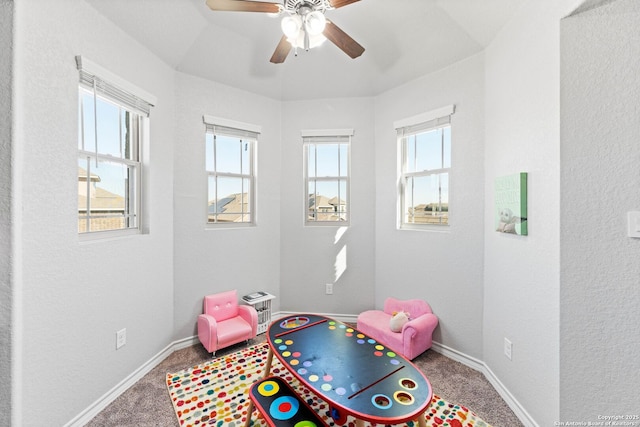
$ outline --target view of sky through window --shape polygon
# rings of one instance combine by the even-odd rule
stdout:
[[[80,127],[84,124],[85,131],[80,130],[78,145],[78,149],[89,152],[98,152],[103,155],[111,156],[121,159],[130,159],[129,144],[129,137],[127,133],[127,111],[100,96],[96,97],[95,108],[93,93],[83,88],[80,92],[81,100],[82,121]],[[97,186],[111,193],[125,197],[125,181],[128,177],[127,168],[121,165],[102,160],[98,161],[92,160],[90,165],[87,165],[86,159],[79,159],[79,167],[85,170],[90,167],[92,175],[98,176],[100,180]],[[98,117],[97,127],[95,127],[95,117]],[[99,144],[96,151],[96,135]]]

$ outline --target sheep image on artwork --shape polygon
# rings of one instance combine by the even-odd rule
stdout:
[[[516,231],[516,224],[520,224],[528,219],[513,215],[512,209],[506,208],[502,208],[499,212],[499,222],[496,231],[505,233],[518,234]]]

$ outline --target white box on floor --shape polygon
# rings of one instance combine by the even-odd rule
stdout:
[[[271,322],[272,312],[272,300],[275,299],[275,296],[263,291],[258,292],[243,296],[242,300],[249,305],[251,305],[256,309],[258,316],[258,323],[257,334],[261,334],[266,332]]]

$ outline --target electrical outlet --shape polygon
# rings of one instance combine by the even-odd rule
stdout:
[[[120,348],[126,344],[126,328],[125,328],[118,331],[117,330],[116,337],[116,349]]]
[[[506,338],[504,338],[504,353],[506,357],[510,360],[512,360],[512,342]]]
[[[332,295],[333,293],[333,284],[331,283],[327,283],[326,286],[326,294],[328,295]]]

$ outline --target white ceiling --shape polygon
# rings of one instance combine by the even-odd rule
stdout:
[[[85,0],[101,13],[152,51],[168,64],[179,71],[278,99],[290,100],[344,97],[372,96],[471,56],[486,47],[506,22],[526,0],[363,0],[326,13],[328,18],[367,49],[361,57],[353,60],[329,42],[295,57],[292,52],[282,65],[268,62],[281,36],[279,19],[260,13],[211,11],[202,0]]]

